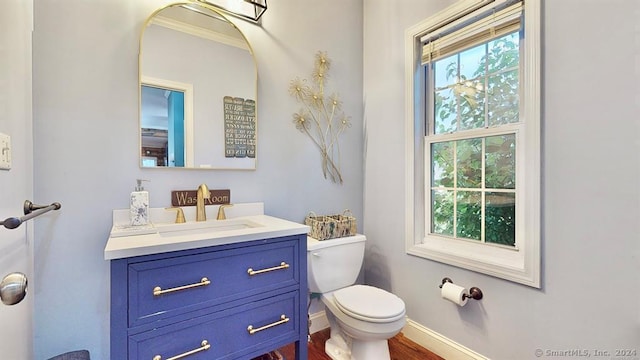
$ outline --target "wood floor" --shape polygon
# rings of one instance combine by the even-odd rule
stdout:
[[[393,338],[389,340],[389,345],[391,360],[445,360],[434,354],[405,337],[401,332]],[[311,343],[308,344],[308,360],[332,360],[324,353],[324,345],[330,334],[329,329],[325,329],[311,335]],[[291,360],[295,359],[295,349],[293,343],[279,350],[286,360]]]

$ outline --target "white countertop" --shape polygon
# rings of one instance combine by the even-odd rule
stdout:
[[[194,233],[190,234],[187,230],[184,235],[176,236],[163,236],[157,231],[145,234],[124,236],[110,236],[105,247],[104,256],[107,260],[161,253],[242,242],[293,235],[307,234],[310,228],[306,225],[266,215],[262,214],[257,215],[235,216],[229,219],[229,223],[243,222],[252,223],[259,226],[219,231]],[[157,224],[156,228],[161,229],[168,226],[177,227],[185,227],[203,225],[204,222],[189,221],[185,224]],[[114,230],[119,223],[115,220],[120,219],[120,210],[114,210]],[[212,220],[217,224],[224,225],[226,220]]]

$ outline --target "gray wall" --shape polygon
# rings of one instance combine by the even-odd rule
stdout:
[[[35,0],[33,85],[35,198],[61,202],[63,207],[55,221],[36,222],[35,265],[35,358],[42,359],[73,349],[84,348],[91,350],[92,359],[109,359],[109,263],[103,260],[103,250],[110,230],[112,209],[126,208],[136,177],[152,180],[147,184],[152,208],[169,206],[171,190],[194,188],[205,182],[212,189],[231,188],[232,202],[264,201],[266,214],[301,222],[310,210],[320,213],[333,213],[349,208],[360,221],[363,217],[362,62],[362,1],[343,1],[283,0],[270,2],[261,28],[242,22],[238,24],[252,44],[258,63],[258,166],[256,171],[229,171],[154,169],[138,169],[138,39],[144,21],[155,9],[169,2],[158,0],[67,0],[63,1]],[[310,78],[315,52],[325,49],[334,62],[329,85],[340,93],[353,125],[342,137],[342,167],[345,183],[340,186],[323,179],[319,153],[310,140],[295,128],[291,116],[300,107],[288,92],[289,81],[297,76]]]
[[[404,33],[406,29],[449,5],[454,1],[368,0],[364,4],[364,74],[365,120],[367,132],[365,171],[365,232],[368,237],[365,280],[393,291],[405,300],[409,318],[492,359],[535,359],[534,351],[582,349],[609,351],[613,357],[615,349],[628,348],[640,350],[640,228],[640,116],[640,30],[637,25],[640,14],[640,1],[548,0],[543,2],[543,102],[542,290],[535,289],[420,258],[406,255],[404,241],[404,82]],[[478,286],[485,292],[484,299],[461,308],[441,299],[437,286],[445,275],[464,286]]]

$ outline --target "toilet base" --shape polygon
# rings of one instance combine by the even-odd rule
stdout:
[[[325,353],[333,360],[390,360],[390,354],[387,340],[380,340],[364,341],[356,339],[349,339],[351,343],[350,347],[344,337],[340,334],[332,334],[330,339],[327,340],[325,344]]]
[[[343,336],[339,334],[332,334],[330,338],[326,341],[325,346],[325,353],[333,360],[351,360],[351,353],[349,345],[346,342]]]
[[[390,360],[390,356],[388,344],[388,340],[374,340],[370,341],[354,340],[352,344],[351,355],[351,360]]]

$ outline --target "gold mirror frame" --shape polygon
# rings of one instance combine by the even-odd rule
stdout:
[[[154,11],[146,20],[140,35],[138,67],[139,71],[138,91],[139,113],[139,166],[144,169],[162,168],[195,169],[255,170],[257,159],[257,64],[252,47],[243,33],[226,15],[212,6],[202,2],[186,1],[169,4]],[[182,140],[183,152],[177,151],[169,152],[170,145],[161,148],[162,141],[169,141],[171,129],[162,130],[163,125],[148,125],[149,106],[142,101],[149,98],[149,90],[164,90],[165,98],[170,99],[174,90],[179,95],[184,93],[183,112],[184,117],[183,136],[176,130],[175,138]],[[173,59],[179,65],[166,69],[149,61],[143,56],[158,56],[160,47],[150,33],[152,25],[154,31],[171,35],[194,38],[193,43],[204,42],[205,46],[190,49],[198,52],[173,52],[163,47],[161,59]],[[157,165],[145,166],[145,158],[148,154],[153,155]],[[182,75],[175,76],[182,71],[192,72],[190,81],[184,81]],[[191,42],[190,38],[173,44],[184,48]],[[171,153],[184,161],[171,164]],[[174,149],[180,149],[180,141],[171,140],[171,144],[176,144]],[[243,68],[232,68],[237,64],[244,64]],[[158,149],[158,154],[149,154],[153,149]],[[227,31],[236,32],[233,39]],[[216,86],[223,79],[224,87]],[[150,148],[148,140],[155,141]],[[165,163],[159,160],[163,153]],[[151,138],[149,134],[161,134]],[[145,49],[145,34],[148,43]],[[220,56],[220,51],[224,51],[225,56]],[[213,60],[211,64],[206,60]]]

